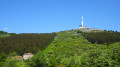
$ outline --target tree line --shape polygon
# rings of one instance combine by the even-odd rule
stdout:
[[[89,41],[92,43],[104,44],[108,44],[106,45],[116,42],[120,42],[120,32],[114,31],[107,31],[105,30],[101,32],[88,32],[90,33],[86,32],[81,32],[84,37]]]
[[[0,38],[0,56],[3,52],[4,53],[7,55],[10,53],[15,52],[19,55],[23,55],[24,53],[29,52],[34,54],[35,53],[39,51],[37,50],[42,50],[51,43],[54,38],[56,35],[56,33],[39,33],[41,34],[37,33],[29,33],[15,34],[14,33],[12,34],[8,37],[2,38]]]

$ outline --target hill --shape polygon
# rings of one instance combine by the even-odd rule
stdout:
[[[12,61],[12,67],[43,67],[100,67],[107,66],[105,67],[111,66],[115,67],[120,66],[120,42],[113,43],[108,45],[108,46],[106,45],[95,43],[94,44],[92,43],[83,36],[83,32],[76,30],[68,30],[70,31],[65,31],[57,32],[55,37],[53,41],[43,50],[39,51],[29,60],[24,61],[24,63],[22,62],[11,59],[5,59],[7,60],[3,62],[3,66],[5,65],[9,67]]]
[[[75,67],[94,67],[109,66],[113,66],[120,65],[120,42],[111,44],[109,44],[109,46],[104,45],[95,43],[96,44],[93,44],[89,42],[88,41],[88,40],[83,37],[81,33],[77,33],[77,31],[73,30],[69,30],[71,31],[66,31],[58,32],[57,35],[52,43],[45,49],[41,52],[39,52],[28,62],[33,62],[28,64],[32,66],[37,67],[42,66],[40,67],[48,66],[52,66],[57,67],[55,66]],[[34,66],[34,64],[36,65],[38,66]]]

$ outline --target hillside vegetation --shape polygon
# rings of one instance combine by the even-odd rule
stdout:
[[[7,32],[1,31],[0,32],[0,38],[4,38],[10,36]]]
[[[41,51],[41,50],[36,53],[30,60],[27,60],[23,62],[17,61],[14,59],[6,59],[1,63],[2,67],[6,66],[7,67],[104,67],[102,66],[107,67],[109,66],[114,67],[119,67],[120,65],[120,42],[116,42],[116,43],[109,44],[109,46],[101,44],[96,43],[94,44],[90,43],[86,38],[82,36],[82,31],[81,33],[77,31],[73,30],[69,30],[71,31],[62,31],[57,33],[55,38],[54,39],[45,49]],[[1,56],[4,57],[4,55]]]
[[[47,48],[42,51],[39,51],[31,60],[27,62],[30,67],[46,67],[50,66],[51,67],[51,66],[56,67],[56,66],[60,67],[58,66],[73,67],[92,67],[90,66],[94,67],[109,66],[116,66],[120,65],[120,42],[111,44],[107,47],[106,45],[98,44],[93,44],[87,41],[89,40],[85,39],[84,38],[81,34],[82,33],[77,33],[77,32],[72,30],[70,31],[66,31],[58,32],[57,35],[54,40]]]
[[[38,34],[34,34],[30,33],[32,34],[20,34],[12,35],[8,37],[2,38],[0,38],[0,56],[3,52],[7,55],[10,53],[15,52],[19,55],[22,55],[27,52],[33,53],[37,53],[39,51],[37,50],[42,50],[47,46],[49,45],[56,35],[56,33],[50,33]]]

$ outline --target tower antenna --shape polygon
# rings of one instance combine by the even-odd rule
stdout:
[[[83,15],[82,17],[82,29],[83,27]]]
[[[82,17],[82,25],[79,26],[79,29],[87,29],[87,26],[83,26],[83,15]]]

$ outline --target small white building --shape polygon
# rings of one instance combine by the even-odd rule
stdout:
[[[25,60],[26,60],[33,56],[33,54],[29,53],[24,53],[23,58]]]
[[[80,25],[79,28],[80,29],[86,29],[87,27],[88,26],[84,26]]]

